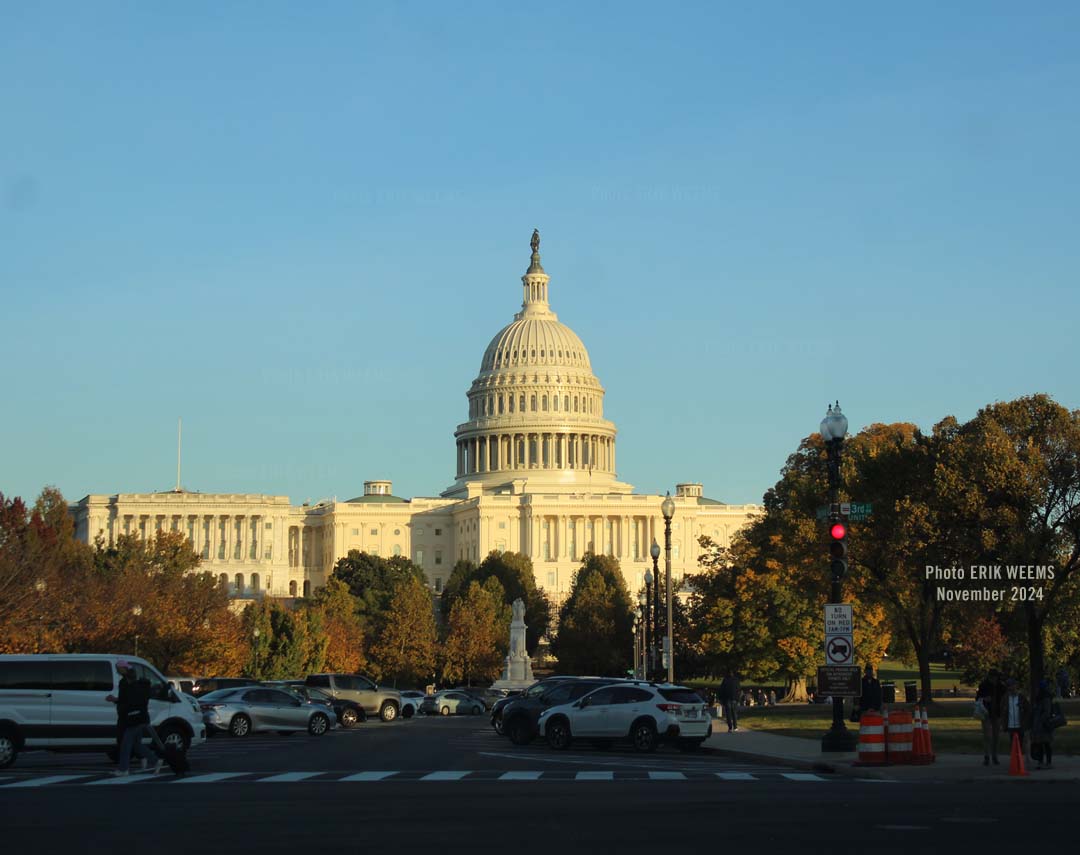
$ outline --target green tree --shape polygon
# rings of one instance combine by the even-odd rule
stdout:
[[[413,576],[399,581],[394,589],[388,610],[380,616],[378,632],[371,648],[372,672],[377,679],[392,679],[394,687],[402,680],[411,685],[422,685],[434,673],[436,662],[436,632],[431,594],[427,586]]]
[[[505,594],[497,580],[491,579],[483,585],[474,581],[470,583],[464,595],[453,604],[449,615],[447,635],[443,647],[443,679],[451,683],[462,681],[469,685],[474,681],[490,681],[499,675],[508,647],[510,615],[504,601]]]
[[[314,613],[318,614],[324,628],[323,640],[325,655],[324,667],[332,671],[349,673],[361,671],[366,667],[363,626],[357,612],[357,604],[346,583],[339,578],[332,576],[323,587],[318,589],[306,607]]]
[[[624,675],[632,663],[633,643],[632,614],[630,597],[617,560],[609,556],[586,553],[581,566],[575,574],[569,595],[560,612],[558,632],[552,643],[552,651],[558,659],[560,670],[569,673],[605,675]]]
[[[372,620],[388,609],[395,587],[401,580],[412,577],[426,584],[426,578],[422,569],[403,556],[394,556],[387,558],[350,549],[347,556],[338,560],[332,575],[345,583],[356,600],[359,615]]]

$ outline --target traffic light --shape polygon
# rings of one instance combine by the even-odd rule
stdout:
[[[846,527],[842,522],[833,521],[830,527],[830,534],[831,538],[830,547],[831,562],[830,567],[832,579],[842,579],[846,576],[848,568],[846,534]]]

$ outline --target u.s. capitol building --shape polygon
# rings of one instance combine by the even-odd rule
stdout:
[[[531,557],[538,582],[558,603],[564,597],[585,551],[618,557],[631,592],[641,588],[652,542],[664,543],[663,496],[637,494],[616,476],[616,426],[604,416],[604,388],[592,370],[587,350],[578,335],[558,320],[549,303],[549,277],[541,266],[538,234],[533,232],[531,264],[522,279],[524,295],[521,311],[491,339],[468,392],[469,419],[455,429],[456,480],[438,497],[398,498],[388,480],[365,481],[362,496],[294,506],[287,496],[203,493],[179,490],[146,494],[88,495],[72,507],[78,537],[89,543],[99,536],[109,543],[121,534],[151,535],[160,529],[185,532],[202,560],[202,569],[218,574],[233,595],[244,598],[304,596],[325,583],[337,560],[353,549],[384,556],[406,555],[423,568],[434,590],[440,591],[458,558],[478,562],[491,550],[519,551]],[[672,532],[673,578],[696,572],[700,534],[726,545],[759,505],[729,505],[704,497],[700,483],[682,483],[675,486]]]

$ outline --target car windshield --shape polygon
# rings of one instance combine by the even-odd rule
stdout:
[[[239,694],[243,690],[242,688],[230,688],[220,689],[203,695],[200,699],[202,702],[222,700]]]
[[[548,681],[535,684],[527,689],[524,693],[526,697],[533,698],[538,697],[553,688],[557,683]]]
[[[332,697],[319,689],[309,688],[305,690],[307,695],[311,700],[328,701],[332,700]],[[304,694],[301,692],[295,692],[299,695]]]

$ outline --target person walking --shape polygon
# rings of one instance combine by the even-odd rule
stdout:
[[[141,759],[143,771],[147,769],[152,755],[142,744],[142,739],[150,724],[149,712],[150,686],[148,679],[138,679],[132,664],[122,659],[116,662],[116,670],[121,675],[117,695],[108,695],[106,700],[117,705],[119,745],[116,770],[112,773],[117,776],[128,776],[132,752]],[[159,755],[154,770],[154,775],[159,772],[163,761]],[[151,728],[151,735],[158,741]]]
[[[858,709],[859,715],[868,711],[880,711],[882,706],[882,691],[880,682],[875,675],[871,664],[866,664],[861,684],[860,696],[858,700]]]
[[[1047,768],[1052,768],[1053,731],[1049,723],[1053,715],[1053,692],[1049,681],[1044,679],[1040,681],[1035,701],[1032,708],[1032,726],[1031,741],[1032,755],[1038,764],[1038,768],[1043,768],[1044,761]]]
[[[981,718],[984,750],[984,766],[990,765],[992,759],[993,764],[999,765],[998,752],[999,737],[1002,725],[1002,715],[1006,691],[999,672],[992,668],[977,689],[977,701],[982,703],[987,714]]]
[[[739,679],[729,670],[719,686],[719,696],[722,704],[729,733],[738,730],[737,712],[736,708],[740,695]]]
[[[1025,751],[1024,740],[1031,728],[1032,716],[1031,704],[1028,700],[1019,690],[1018,682],[1011,677],[1006,683],[1007,694],[1004,699],[1002,711],[1001,726],[1008,732],[1010,743],[1013,735],[1017,735],[1020,741],[1021,751]]]

